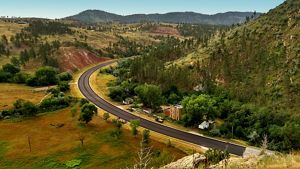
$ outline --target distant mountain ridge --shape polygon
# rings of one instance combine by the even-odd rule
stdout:
[[[163,14],[136,14],[123,16],[99,10],[86,10],[76,15],[65,18],[68,19],[75,20],[87,23],[115,22],[128,23],[137,23],[143,21],[159,22],[176,23],[184,23],[203,24],[224,25],[228,25],[240,23],[244,22],[246,19],[246,17],[251,17],[253,14],[253,12],[232,12],[220,13],[212,15],[208,15],[199,13],[191,12],[174,12]],[[254,16],[258,17],[262,13],[258,13]]]

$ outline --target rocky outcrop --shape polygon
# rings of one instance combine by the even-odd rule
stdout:
[[[245,158],[239,157],[232,157],[226,161],[224,160],[215,165],[210,166],[209,169],[217,169],[232,168],[249,169],[256,169],[259,162],[265,157],[271,157],[268,155],[264,155],[258,156],[252,155],[254,156],[243,157]]]
[[[188,156],[185,157],[169,164],[165,166],[160,168],[161,169],[192,169],[199,165],[200,163],[204,162],[206,158],[202,155],[198,153]]]
[[[75,71],[83,68],[90,65],[102,62],[108,60],[108,58],[99,57],[95,54],[87,50],[73,47],[61,47],[58,52],[58,59],[59,67],[64,71]]]

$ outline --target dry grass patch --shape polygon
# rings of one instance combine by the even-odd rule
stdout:
[[[299,169],[300,167],[300,154],[298,153],[290,153],[292,154],[283,155],[279,155],[267,157],[263,158],[259,163],[257,167],[259,169],[280,169],[284,168],[295,169]]]
[[[21,29],[27,26],[27,24],[23,24],[11,23],[0,21],[0,32],[1,32],[0,34],[2,35],[6,35],[8,39],[11,39],[9,38],[17,33],[21,32]]]
[[[109,91],[108,86],[107,86],[109,82],[116,79],[113,75],[107,74],[98,73],[98,71],[92,75],[90,81],[91,85],[95,90],[97,94],[98,94],[105,99],[111,101],[109,102],[114,102],[108,97]]]
[[[139,148],[140,136],[135,139],[127,129],[122,129],[123,133],[121,139],[117,140],[111,137],[110,133],[115,127],[109,122],[105,122],[100,116],[96,116],[85,128],[78,125],[78,114],[74,117],[71,116],[71,109],[68,108],[63,110],[44,115],[31,119],[21,121],[16,123],[7,121],[0,122],[0,163],[4,165],[0,167],[9,168],[54,168],[63,165],[67,160],[78,159],[82,160],[81,168],[106,168],[117,169],[132,165],[136,156],[136,153]],[[169,156],[175,160],[184,156],[183,152],[174,148],[168,148],[163,144],[155,141],[151,141],[151,145],[155,151],[159,150],[163,151],[167,151]],[[85,136],[84,143],[84,147],[82,147],[78,137],[80,133]],[[29,151],[28,140],[28,136],[30,136],[32,149],[32,152]],[[60,128],[55,128],[50,124],[59,124],[65,124]]]
[[[2,66],[8,63],[10,63],[10,57],[4,56],[0,56],[0,68],[2,68]]]
[[[23,85],[15,84],[1,83],[0,86],[0,101],[1,99],[0,106],[0,110],[8,109],[13,107],[13,103],[18,99],[22,99],[30,101],[34,103],[39,103],[46,95],[46,93],[44,92],[34,92],[33,90],[34,88]]]

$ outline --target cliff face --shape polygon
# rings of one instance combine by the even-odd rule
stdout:
[[[58,62],[61,69],[65,71],[73,71],[81,69],[89,65],[94,64],[108,60],[107,58],[102,58],[95,55],[95,54],[84,49],[80,49],[72,47],[63,47],[57,52],[59,53],[58,58]]]
[[[223,168],[232,169],[237,169],[235,168],[242,169],[276,169],[291,168],[295,169],[300,168],[300,155],[298,154],[286,154],[288,155],[279,154],[273,155],[275,154],[271,155],[251,156],[245,158],[237,157],[232,157],[226,161],[222,161],[216,165],[212,165],[208,168],[211,169],[225,169]],[[173,162],[165,166],[160,168],[161,169],[194,169],[195,167],[199,169],[203,169],[205,161],[205,157],[199,154],[195,154],[183,158],[175,162]],[[195,164],[197,165],[192,165]]]

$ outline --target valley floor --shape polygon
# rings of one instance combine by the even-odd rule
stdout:
[[[77,113],[72,116],[71,109],[68,108],[63,110],[42,115],[36,118],[24,120],[18,122],[14,121],[0,121],[0,168],[47,168],[64,168],[67,161],[76,159],[82,161],[80,167],[85,168],[106,168],[117,169],[132,165],[135,161],[139,148],[140,136],[136,137],[131,136],[130,131],[124,129],[120,140],[112,138],[110,134],[114,127],[111,123],[105,122],[102,118],[98,116],[86,127],[82,127],[78,122]],[[153,166],[159,166],[182,157],[186,154],[177,149],[170,147],[167,148],[165,144],[159,143],[155,141],[151,141],[152,149],[159,154],[153,158]],[[82,147],[79,139],[79,135],[84,136],[84,146]],[[31,147],[31,153],[29,146],[29,140]]]
[[[114,101],[108,96],[109,92],[108,88],[108,84],[111,80],[115,80],[116,79],[113,75],[100,73],[97,70],[92,76],[90,81],[91,85],[96,93],[106,100],[116,105],[120,108],[125,110],[126,109],[130,107],[131,106],[121,104],[121,103]],[[160,125],[165,125],[179,130],[192,133],[198,135],[203,135],[204,133],[195,128],[188,128],[181,125],[172,121],[165,120],[163,124]],[[208,148],[196,146],[188,143],[187,147],[185,142],[181,140],[171,139],[178,144],[178,145],[183,144],[183,146],[180,146],[180,148],[192,150],[190,149],[198,150],[199,152],[203,152]],[[145,113],[137,112],[130,112],[135,115],[156,123],[155,118]],[[233,139],[215,138],[217,139],[227,141],[238,144],[246,146],[249,146],[247,142],[243,141],[244,140]],[[166,136],[162,135],[157,136],[163,139],[170,139]]]

